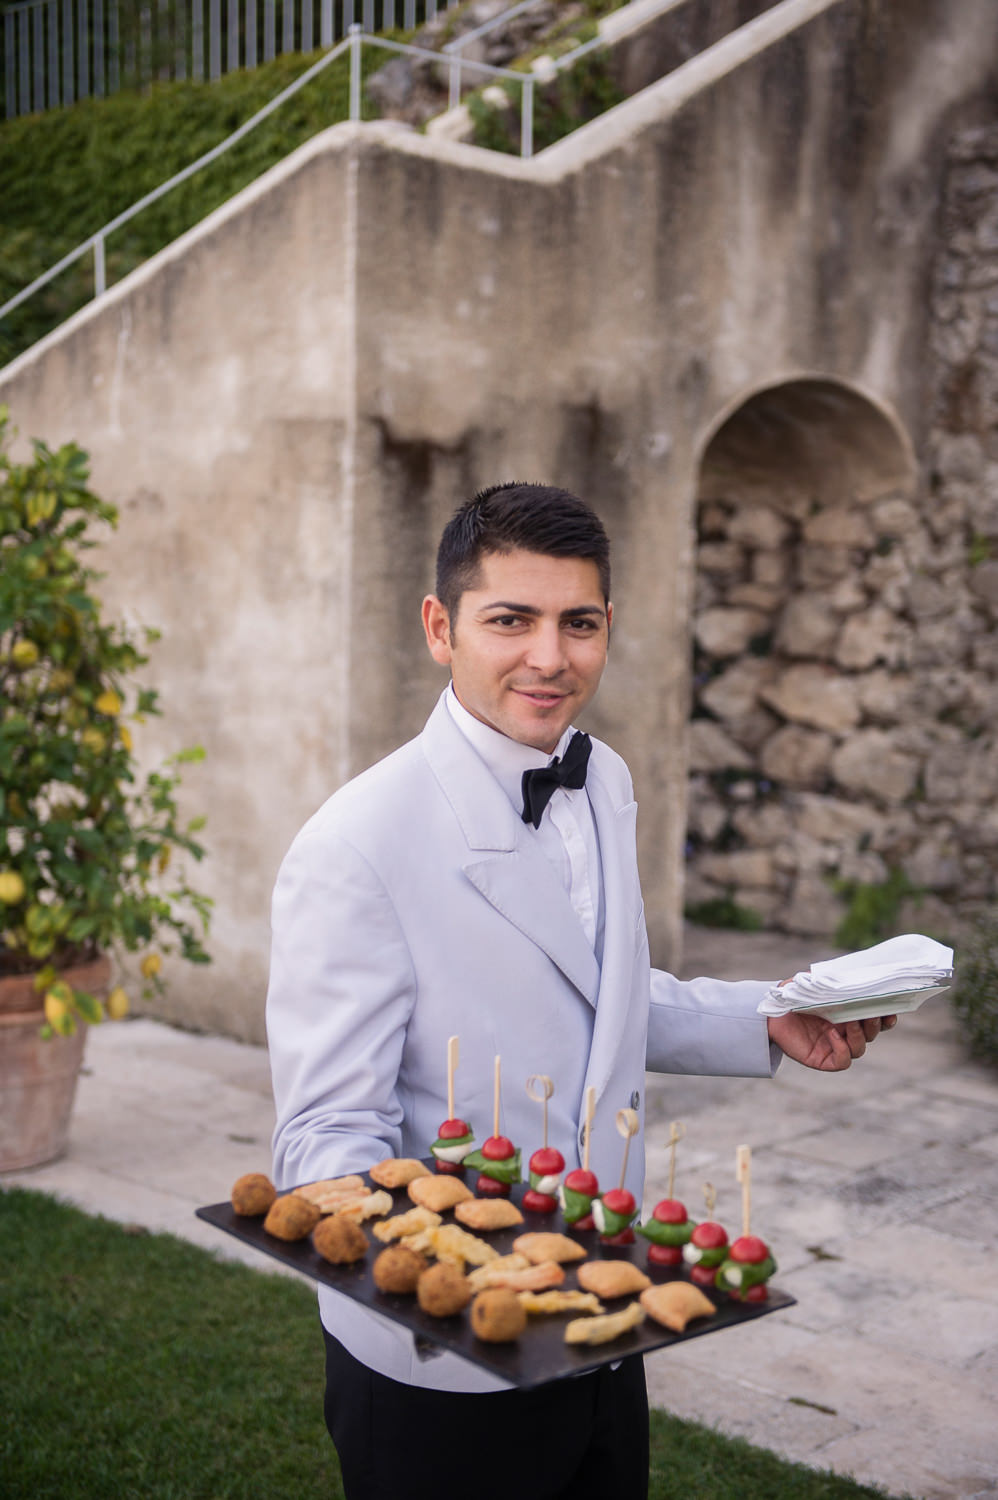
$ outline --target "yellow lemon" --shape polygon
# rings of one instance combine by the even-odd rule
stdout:
[[[104,735],[97,729],[93,727],[88,727],[81,733],[80,740],[81,745],[90,750],[95,754],[101,754],[106,747],[106,740]]]
[[[69,987],[61,983],[57,983],[46,994],[44,998],[44,1007],[46,1018],[55,1030],[61,1030],[66,1020],[70,1015],[70,1007],[67,999],[63,997],[63,993]]]
[[[126,751],[131,752],[133,748],[133,738],[130,731],[126,725],[120,725],[118,731],[120,740]]]
[[[14,666],[21,670],[32,666],[38,661],[40,653],[37,645],[33,641],[25,639],[16,642],[11,649],[10,658]]]
[[[115,986],[107,997],[106,1006],[107,1015],[114,1020],[121,1019],[128,1014],[130,1006],[129,998],[125,990],[120,986]]]
[[[162,960],[160,955],[154,953],[148,955],[141,961],[140,970],[143,976],[147,979],[151,979],[159,973],[162,967]]]
[[[164,873],[169,866],[172,854],[172,848],[168,845],[162,845],[157,858],[157,869],[160,874]]]
[[[122,700],[114,690],[109,689],[102,692],[97,698],[94,705],[98,712],[110,716],[116,717],[122,711]]]
[[[11,905],[17,904],[23,899],[26,889],[25,884],[20,874],[14,871],[2,871],[0,875],[0,903]]]

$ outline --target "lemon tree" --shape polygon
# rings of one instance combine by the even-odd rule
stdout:
[[[117,510],[90,491],[88,457],[75,443],[53,450],[35,440],[31,461],[16,463],[9,452],[7,410],[0,406],[0,975],[34,974],[50,1030],[66,1033],[104,1015],[98,999],[67,984],[62,973],[105,952],[143,952],[140,970],[147,995],[163,985],[161,953],[174,951],[190,962],[205,963],[210,901],[188,884],[183,856],[200,861],[204,851],[196,836],[204,820],[181,823],[176,798],[182,765],[202,758],[200,747],[184,750],[144,777],[135,761],[130,725],[160,712],[156,692],[134,682],[156,633],[147,630],[140,642],[121,625],[106,620],[94,590],[100,576],[85,562],[95,525],[116,526]],[[119,985],[110,996],[108,1012],[118,1017],[128,1010],[128,997]]]

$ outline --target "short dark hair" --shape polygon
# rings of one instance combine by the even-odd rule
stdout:
[[[503,554],[520,549],[549,556],[588,559],[596,564],[605,604],[610,598],[610,542],[601,521],[587,503],[565,490],[548,485],[510,481],[483,490],[459,507],[443,530],[437,556],[436,593],[454,623],[461,594],[477,584],[484,555]]]

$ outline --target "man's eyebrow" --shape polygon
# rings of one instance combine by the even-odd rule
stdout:
[[[532,617],[539,617],[544,613],[538,606],[504,600],[497,600],[481,607],[479,612],[483,613],[498,609]],[[592,616],[606,618],[606,612],[603,607],[596,605],[581,605],[568,608],[561,613],[561,619]]]

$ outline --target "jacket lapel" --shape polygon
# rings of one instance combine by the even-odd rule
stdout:
[[[636,930],[642,907],[636,859],[636,801],[617,807],[598,771],[594,755],[587,785],[599,839],[605,912],[603,954],[588,1082],[596,1088],[598,1097],[602,1095],[613,1072],[617,1056],[632,1027],[645,1025],[648,1017],[630,1013],[635,1003],[633,978],[635,958]]]
[[[545,952],[592,1006],[596,1003],[600,979],[599,966],[566,893],[554,871],[494,777],[455,724],[442,696],[424,730],[421,742],[429,764],[456,817],[471,853],[483,855],[463,862],[465,876],[496,911]]]

